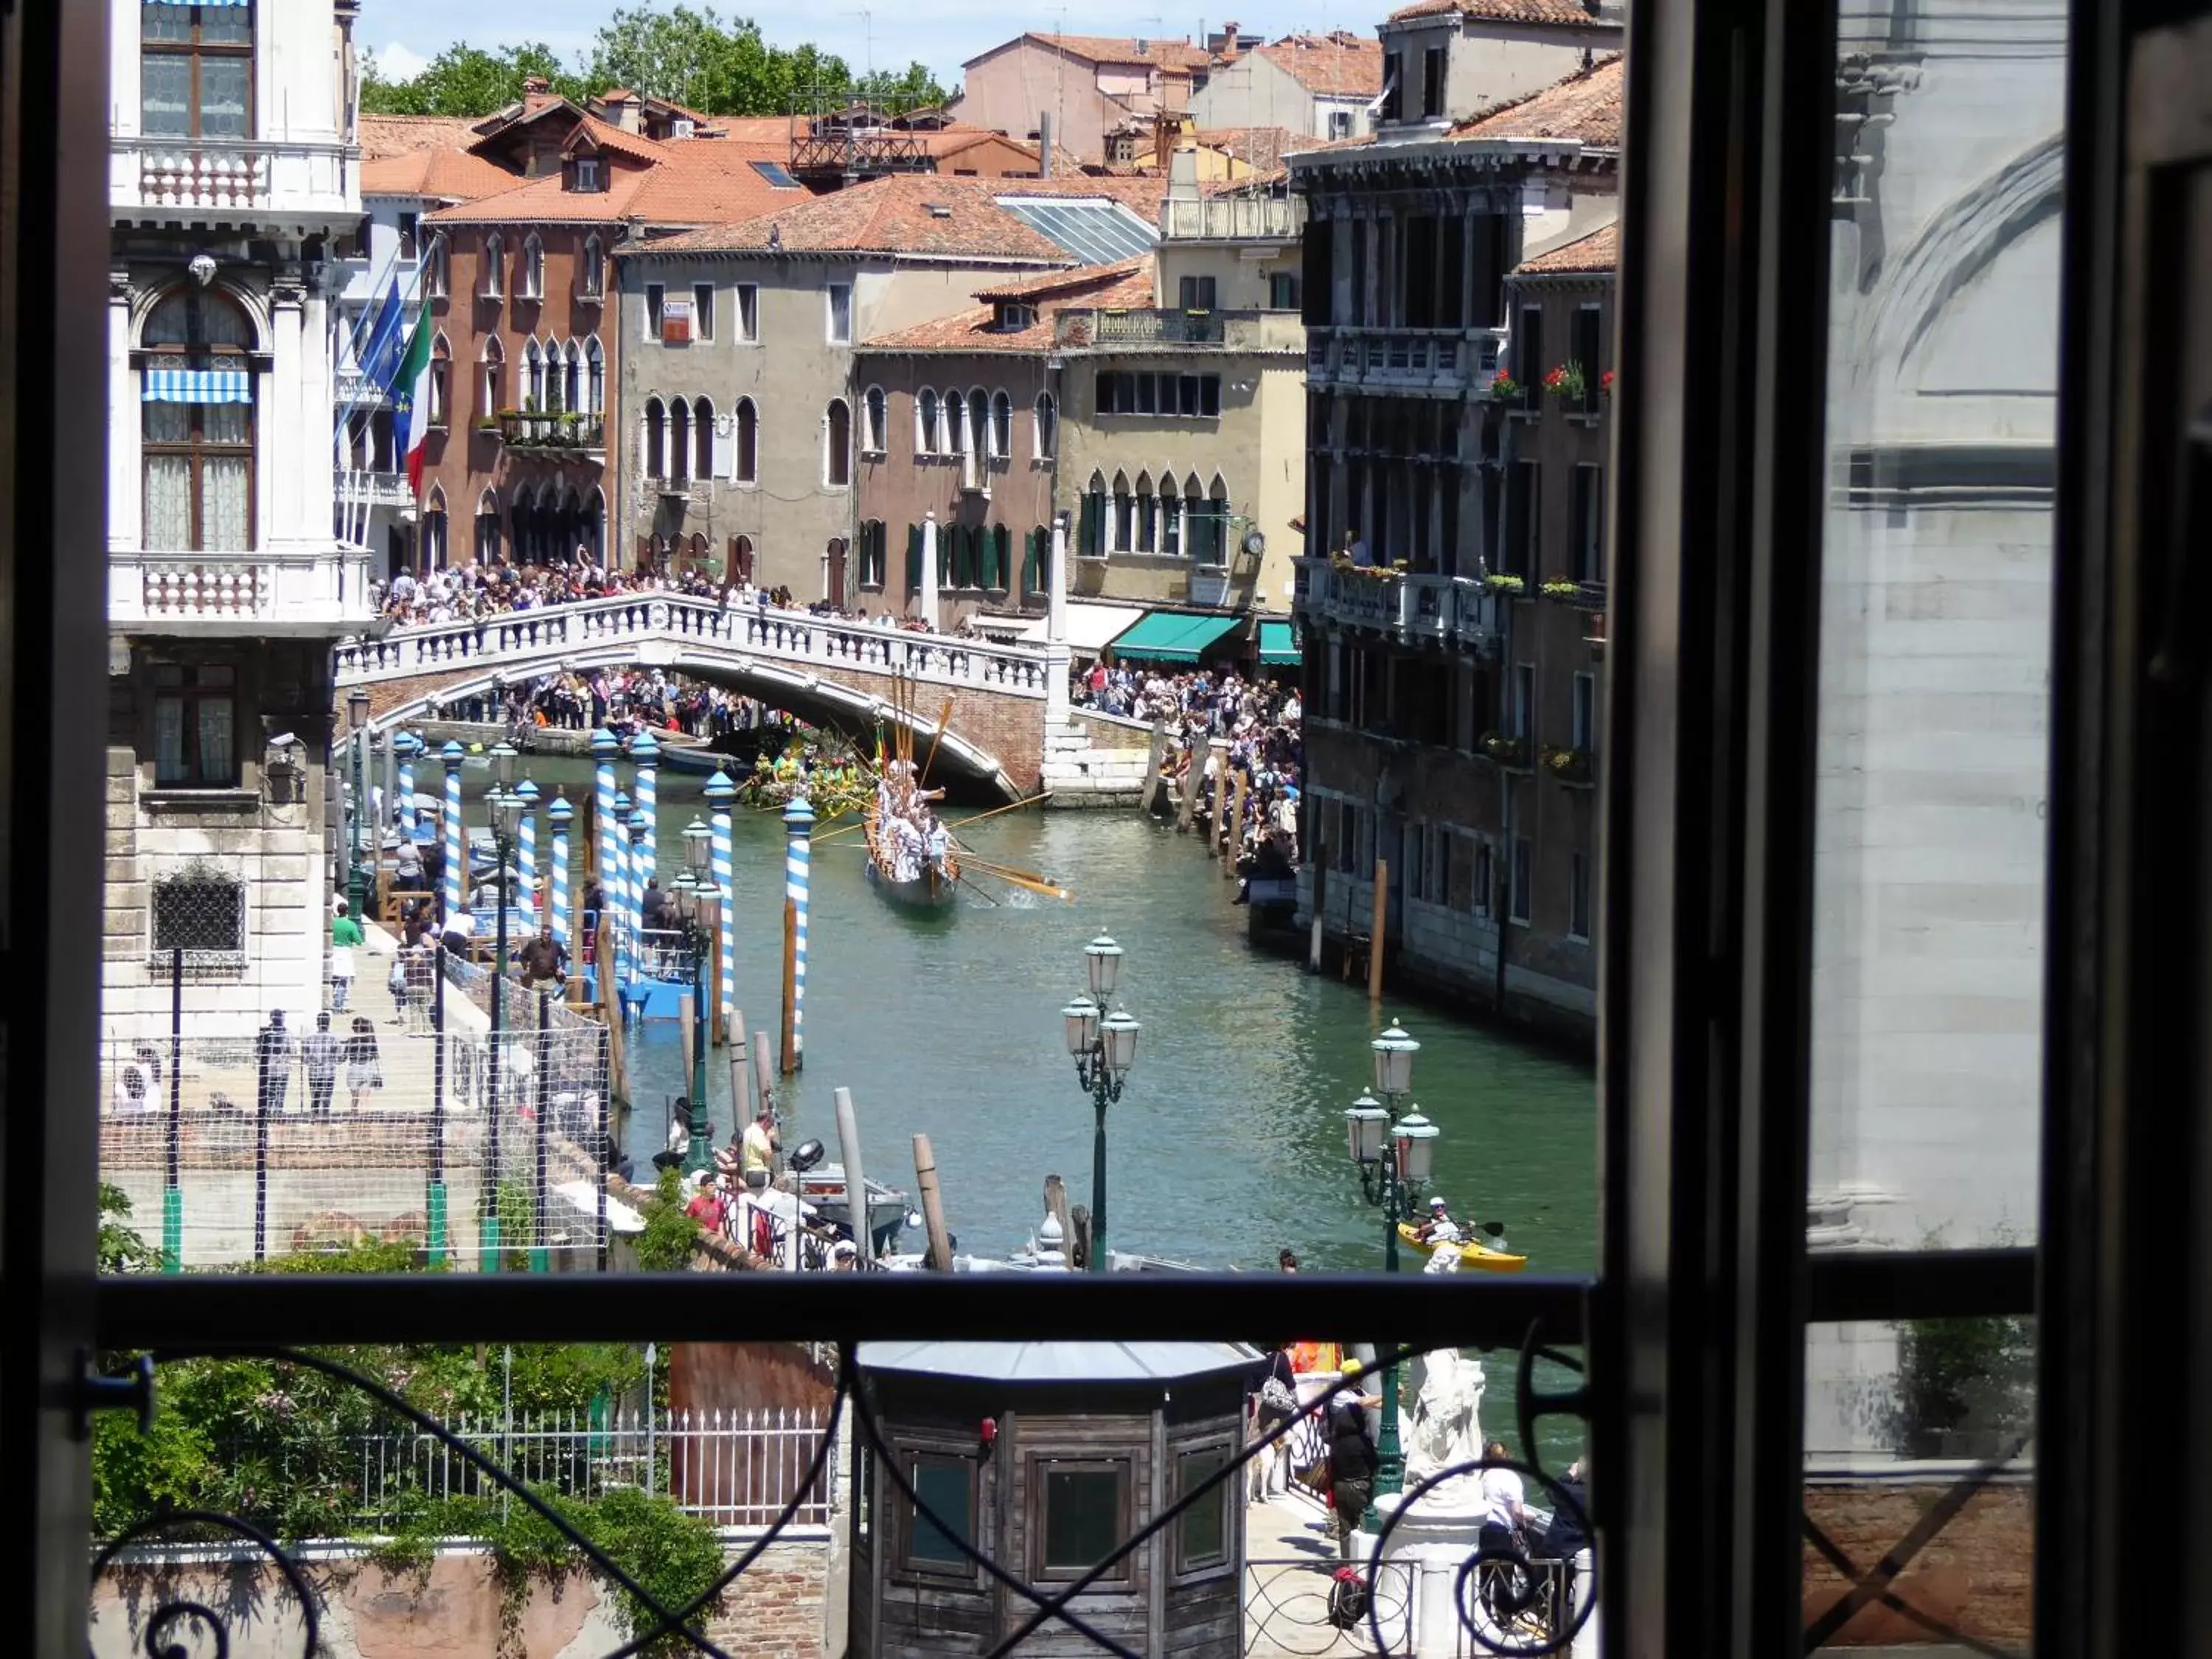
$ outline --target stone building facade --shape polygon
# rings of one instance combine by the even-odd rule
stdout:
[[[118,0],[112,5],[108,489],[110,671],[104,1029],[115,1040],[168,1030],[173,996],[198,1035],[246,1034],[276,1007],[304,1016],[320,1006],[325,938],[325,758],[331,717],[331,643],[371,617],[368,555],[336,534],[331,457],[333,243],[360,220],[351,5],[154,7]]]

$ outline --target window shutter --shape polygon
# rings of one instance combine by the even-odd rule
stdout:
[[[909,592],[918,592],[922,586],[922,563],[923,531],[920,525],[909,524],[906,563],[906,586]]]
[[[1079,531],[1079,548],[1081,554],[1087,556],[1096,555],[1099,550],[1100,521],[1099,517],[1100,499],[1096,494],[1087,492],[1081,497]]]

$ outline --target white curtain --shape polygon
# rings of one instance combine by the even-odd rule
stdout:
[[[233,736],[234,705],[228,696],[204,697],[198,702],[198,781],[204,783],[228,783],[235,778]]]
[[[156,786],[171,786],[187,781],[184,748],[184,702],[179,697],[157,697],[155,704]]]
[[[146,485],[144,544],[150,551],[189,551],[191,544],[191,465],[189,457],[175,455],[147,455],[144,461]]]
[[[249,462],[242,456],[210,456],[203,465],[202,551],[243,551],[252,546],[248,519]]]

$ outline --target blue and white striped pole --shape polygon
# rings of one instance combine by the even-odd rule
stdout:
[[[634,809],[629,827],[630,841],[629,860],[630,934],[637,943],[634,955],[638,977],[648,977],[645,952],[644,898],[647,872],[651,857],[643,813]],[[665,939],[653,941],[657,951],[666,945]],[[656,969],[663,959],[658,955],[653,960]]]
[[[630,919],[629,897],[630,849],[629,827],[633,807],[627,792],[616,791],[611,817],[612,836],[610,868],[605,877],[601,926],[613,926],[616,945],[615,957],[617,988],[629,985],[635,975],[635,935]]]
[[[592,733],[589,744],[595,761],[593,825],[596,841],[595,862],[600,896],[595,926],[605,928],[611,924],[615,892],[615,840],[617,830],[614,809],[617,790],[615,763],[620,744],[611,732],[601,727]]]
[[[702,791],[710,810],[711,846],[711,876],[720,898],[721,924],[718,980],[720,1012],[725,1023],[735,1006],[735,890],[733,871],[732,809],[738,790],[724,771],[716,770]]]
[[[517,879],[514,890],[520,907],[530,910],[533,933],[541,921],[536,898],[537,859],[536,813],[541,797],[535,782],[526,777],[517,786],[514,793],[518,803]]]
[[[398,823],[400,833],[407,843],[416,839],[418,822],[416,800],[415,757],[422,752],[426,745],[416,733],[404,731],[395,734],[392,740],[398,762]]]
[[[467,852],[463,830],[461,774],[465,753],[458,741],[449,740],[442,747],[440,757],[444,767],[443,836],[445,853],[442,887],[443,905],[447,917],[457,916],[464,908],[464,893],[467,871]]]
[[[635,784],[636,821],[643,825],[644,861],[635,867],[635,883],[641,896],[648,880],[657,873],[657,772],[660,757],[660,746],[649,731],[641,732],[630,744],[630,757],[635,768]]]
[[[787,1075],[803,1066],[803,1008],[806,972],[811,847],[811,830],[816,817],[806,799],[795,795],[784,810],[783,819],[787,832],[786,890],[794,917],[793,967],[787,1019],[787,1041],[782,1069]]]
[[[550,830],[550,860],[547,926],[550,934],[564,953],[572,951],[569,832],[574,812],[562,791],[559,791],[546,810]]]

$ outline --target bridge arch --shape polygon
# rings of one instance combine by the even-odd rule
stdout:
[[[878,694],[769,660],[737,660],[714,647],[617,640],[564,657],[558,667],[586,675],[602,668],[654,667],[727,689],[798,716],[811,724],[836,729],[864,745],[877,732],[903,726],[914,732],[916,754],[927,753],[933,739],[937,744],[936,774],[940,778],[1007,802],[1022,799],[1024,793],[998,755],[948,722],[940,738],[936,726],[943,695],[926,685],[920,689],[921,707],[907,715]],[[410,683],[398,700],[379,707],[368,724],[374,732],[387,732],[431,718],[435,708],[489,695],[509,683],[538,678],[546,667],[487,663],[455,675]]]

